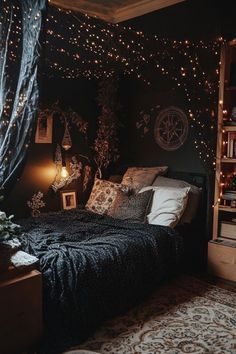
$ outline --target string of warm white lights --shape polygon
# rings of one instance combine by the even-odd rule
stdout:
[[[89,79],[107,77],[111,76],[117,71],[122,74],[135,76],[149,86],[161,75],[174,82],[174,88],[179,88],[184,94],[189,107],[188,112],[196,138],[194,143],[201,159],[208,164],[215,164],[215,151],[214,144],[216,129],[216,115],[219,67],[219,58],[220,46],[223,41],[221,37],[213,41],[170,40],[166,38],[160,38],[156,35],[148,36],[140,31],[134,31],[131,27],[115,24],[108,24],[85,15],[76,15],[71,11],[66,11],[51,7],[48,15],[45,42],[51,47],[46,53],[46,61],[47,75],[58,76],[64,78],[74,78],[85,77]],[[206,56],[212,64],[210,70],[206,65]],[[59,16],[63,16],[63,21],[59,21]]]
[[[188,107],[188,115],[195,134],[195,146],[202,161],[209,166],[215,163],[215,150],[214,145],[216,129],[216,115],[219,66],[219,58],[220,46],[223,41],[221,37],[213,41],[193,40],[172,40],[165,38],[160,38],[156,35],[148,36],[141,31],[135,31],[131,27],[118,24],[110,24],[85,15],[50,6],[47,15],[44,38],[44,74],[50,77],[70,78],[74,79],[83,77],[89,79],[110,77],[117,73],[127,76],[133,76],[144,82],[147,86],[151,86],[158,80],[158,76],[162,76],[174,83],[173,89],[179,89],[184,94]],[[21,28],[21,24],[18,20],[17,25],[12,31],[13,38],[9,55],[12,62],[16,61],[17,57],[15,49]],[[5,12],[9,11],[8,7],[3,7]],[[1,124],[8,124],[7,120]],[[9,116],[5,111],[5,117]]]

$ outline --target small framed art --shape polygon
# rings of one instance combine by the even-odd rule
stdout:
[[[77,207],[77,198],[75,189],[70,191],[61,191],[61,201],[62,207],[65,211],[66,210],[72,209]]]
[[[37,125],[36,133],[35,138],[35,143],[52,143],[52,133],[53,119],[52,115],[41,114],[38,118]]]

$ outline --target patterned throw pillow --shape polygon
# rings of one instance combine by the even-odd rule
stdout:
[[[109,215],[115,218],[134,222],[138,222],[142,223],[146,221],[146,217],[148,209],[153,192],[151,190],[141,193],[131,194],[118,190],[116,198],[112,206],[108,212],[108,216]]]
[[[130,186],[133,188],[141,188],[146,186],[150,186],[158,174],[159,175],[163,175],[167,172],[168,168],[167,166],[162,166],[158,167],[129,167],[124,175],[121,184]]]
[[[127,192],[128,192],[129,188],[128,186],[124,186],[121,184],[115,183],[105,180],[95,178],[95,181],[88,201],[85,207],[87,210],[100,214],[106,214],[108,210],[112,205],[116,197],[117,193],[117,191],[121,190],[121,189]]]

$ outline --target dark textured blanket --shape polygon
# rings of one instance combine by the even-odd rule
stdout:
[[[57,344],[62,340],[76,338],[77,343],[85,338],[101,321],[125,310],[136,303],[152,289],[155,285],[175,271],[180,260],[182,252],[182,238],[171,228],[144,224],[134,224],[91,213],[78,209],[70,211],[46,214],[34,219],[30,218],[20,222],[27,240],[25,250],[39,258],[39,268],[43,275],[44,297],[44,314],[47,331]]]

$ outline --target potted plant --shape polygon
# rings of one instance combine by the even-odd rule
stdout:
[[[18,238],[20,237],[20,226],[12,222],[12,220],[14,216],[12,215],[8,217],[7,217],[5,212],[0,211],[0,272],[3,271],[7,270],[10,264],[11,256],[14,251],[15,247],[20,245]]]

